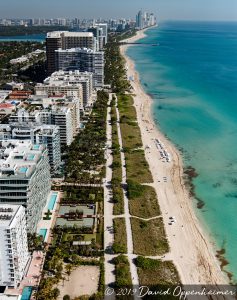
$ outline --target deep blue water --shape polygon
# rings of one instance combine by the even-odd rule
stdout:
[[[0,42],[7,41],[29,41],[44,42],[45,40],[45,36],[47,35],[43,34],[33,34],[31,35],[15,36],[0,36]]]
[[[226,248],[226,257],[230,264],[225,269],[234,274],[234,279],[237,280],[237,143],[237,23],[228,23],[168,22],[147,31],[147,37],[140,41],[154,44],[158,42],[159,46],[134,46],[129,48],[127,54],[135,61],[144,89],[154,98],[153,112],[155,121],[159,127],[178,148],[182,148],[185,165],[192,165],[197,171],[199,175],[194,181],[196,195],[205,202],[205,206],[200,210],[195,211],[216,245],[216,249]],[[194,208],[198,202],[194,199]]]

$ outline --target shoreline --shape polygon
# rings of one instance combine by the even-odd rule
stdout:
[[[176,266],[183,284],[228,284],[228,278],[224,271],[221,270],[220,264],[215,254],[214,248],[207,235],[204,231],[196,215],[192,204],[193,200],[190,196],[183,179],[183,166],[181,154],[159,129],[153,120],[152,111],[152,106],[153,100],[144,90],[140,82],[139,75],[135,68],[135,63],[126,54],[126,50],[130,45],[122,45],[120,48],[121,55],[125,58],[128,78],[132,76],[134,81],[130,81],[135,94],[134,99],[134,103],[136,110],[138,123],[141,131],[142,141],[145,149],[148,144],[150,148],[145,150],[146,159],[150,167],[154,182],[152,185],[155,189],[157,194],[166,232],[170,247],[170,252],[165,255],[165,260],[172,260]],[[171,154],[171,162],[162,162],[159,152],[154,143],[154,139],[159,139],[162,143],[167,151]],[[137,32],[136,35],[123,41],[134,42],[145,37],[145,31],[151,28],[147,28]],[[170,216],[175,216],[177,223],[168,226]],[[167,177],[167,182],[163,182],[163,177]]]

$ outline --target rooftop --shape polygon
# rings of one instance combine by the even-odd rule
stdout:
[[[41,160],[42,153],[45,149],[44,145],[33,144],[30,140],[11,140],[0,140],[0,179],[10,178],[11,176],[22,178],[26,178],[30,177],[35,170],[37,163]]]
[[[57,52],[60,53],[74,53],[78,52],[87,53],[94,53],[103,54],[103,52],[101,51],[96,51],[89,48],[76,48],[64,49],[60,48],[54,51],[57,53]]]
[[[61,31],[54,31],[52,32],[48,32],[47,34],[47,38],[59,38],[63,36],[68,37],[93,37],[93,33],[89,32],[77,32]]]
[[[0,205],[0,227],[2,226],[7,227],[5,226],[10,226],[12,221],[17,213],[21,206],[19,205],[1,204]]]

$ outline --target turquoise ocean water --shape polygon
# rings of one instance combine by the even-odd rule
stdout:
[[[196,209],[197,215],[215,243],[217,249],[226,248],[225,258],[230,262],[226,269],[234,275],[235,282],[237,279],[237,130],[237,23],[231,23],[167,22],[147,31],[147,37],[139,41],[144,44],[130,47],[126,53],[135,61],[137,71],[140,73],[140,78],[145,91],[151,95],[154,100],[153,109],[154,118],[158,126],[177,147],[182,149],[185,166],[191,165],[196,169],[199,175],[194,181],[196,195],[206,204],[201,210]],[[144,43],[158,44],[158,46],[145,45]],[[196,207],[196,199],[193,206]]]

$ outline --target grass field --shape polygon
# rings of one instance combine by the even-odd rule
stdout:
[[[162,218],[154,219],[149,221],[145,221],[134,218],[131,218],[131,223],[133,236],[134,252],[135,254],[147,256],[152,255],[163,255],[169,251],[169,247],[165,232],[163,223]]]
[[[153,179],[147,162],[144,155],[144,151],[142,150],[138,150],[136,151],[132,151],[125,153],[127,172],[127,178],[133,180],[134,178],[137,182],[142,183],[152,183]]]
[[[180,279],[177,271],[174,265],[171,261],[164,261],[141,257],[139,257],[141,256],[137,257],[135,262],[137,267],[140,285],[150,286],[153,285],[176,285],[180,284]]]
[[[134,108],[133,103],[133,99],[131,95],[118,95],[118,106],[120,114],[120,125],[123,143],[123,147],[125,152],[126,163],[127,169],[127,178],[132,179],[136,178],[136,181],[140,183],[149,183],[153,182],[152,176],[147,161],[146,161],[141,138],[141,134],[140,129],[137,123],[135,106]]]
[[[117,218],[113,220],[114,230],[114,240],[113,249],[115,253],[127,253],[127,240],[126,231],[125,218]]]
[[[120,116],[121,118],[124,114],[130,121],[135,121],[137,120],[137,116],[135,107],[133,106],[134,102],[133,98],[131,95],[127,95],[121,94],[119,95],[118,96],[118,107],[120,112]]]
[[[158,203],[156,192],[153,187],[148,186],[144,185],[140,186],[139,193],[135,193],[133,196],[133,192],[131,190],[133,186],[128,182],[129,207],[129,208],[131,215],[132,215],[144,218],[149,218],[157,216],[161,215],[160,214],[160,209]]]

